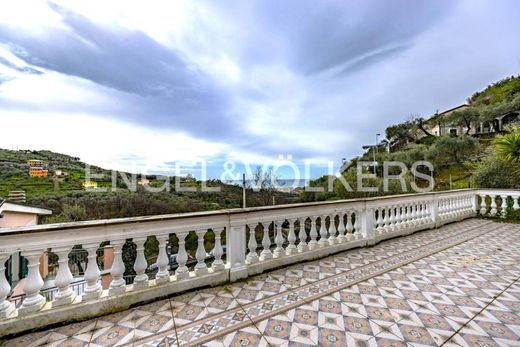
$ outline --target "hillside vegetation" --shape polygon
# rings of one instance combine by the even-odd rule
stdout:
[[[128,217],[212,210],[242,207],[242,188],[215,180],[206,181],[207,187],[220,187],[220,192],[201,192],[202,181],[182,179],[182,187],[196,187],[196,192],[175,192],[175,177],[170,177],[169,191],[150,192],[138,184],[136,192],[130,191],[119,173],[117,173],[116,188],[112,190],[112,171],[91,165],[91,173],[103,174],[103,178],[92,180],[98,183],[98,188],[106,188],[107,192],[98,192],[86,191],[82,184],[85,180],[85,170],[86,164],[76,157],[44,150],[38,151],[0,149],[0,198],[8,196],[9,191],[25,190],[28,204],[49,208],[53,211],[53,215],[44,219],[44,223],[61,222]],[[280,204],[286,203],[293,197],[289,194],[264,190],[257,192],[247,189],[247,206],[260,206],[272,203],[272,196]],[[49,172],[48,177],[29,177],[27,159],[43,159]],[[146,175],[151,187],[161,188],[165,180],[154,175]],[[57,168],[64,171],[67,175],[57,177],[54,173]],[[129,173],[122,173],[129,177]]]
[[[434,167],[435,190],[442,190],[473,187],[500,188],[520,188],[520,160],[516,159],[520,154],[520,127],[510,127],[503,133],[482,134],[478,136],[463,135],[458,137],[448,135],[437,137],[428,133],[427,125],[431,121],[415,115],[403,122],[386,128],[386,138],[377,148],[377,178],[364,180],[364,186],[378,187],[378,192],[347,191],[339,180],[334,180],[333,191],[320,193],[305,193],[300,197],[304,201],[329,200],[403,193],[399,181],[391,181],[387,192],[383,192],[383,169],[381,163],[385,161],[397,161],[405,163],[409,169],[415,161],[430,161]],[[482,91],[477,92],[468,98],[469,107],[452,113],[443,121],[465,126],[470,122],[489,121],[506,113],[520,111],[520,77],[510,77],[490,85]],[[373,161],[374,149],[370,149],[362,155],[352,159],[352,166],[341,175],[355,189],[357,176],[356,165],[358,161]],[[324,176],[312,182],[311,185],[327,188],[328,179]],[[414,178],[409,172],[405,177],[406,185],[409,192]],[[420,187],[427,187],[427,182],[415,178],[415,182]],[[401,171],[393,170],[390,174],[397,174]],[[387,152],[388,147],[394,148],[393,152]]]

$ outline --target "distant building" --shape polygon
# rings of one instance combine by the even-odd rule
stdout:
[[[10,191],[8,195],[7,201],[15,203],[22,203],[22,204],[26,202],[26,195],[25,191]]]
[[[93,181],[84,181],[83,183],[82,181],[82,186],[86,188],[97,188],[98,184],[97,182]]]
[[[60,169],[55,169],[54,172],[55,176],[67,176],[68,174],[68,173]]]
[[[29,176],[32,177],[47,177],[49,171],[40,167],[30,167],[29,170]]]
[[[470,135],[476,135],[500,132],[504,131],[505,127],[510,124],[520,123],[520,111],[506,113],[490,121],[478,122],[471,122],[469,132],[467,132],[467,126],[456,125],[450,122],[444,121],[445,117],[456,111],[461,111],[470,106],[469,105],[463,104],[448,110],[441,113],[437,113],[428,120],[429,125],[425,126],[426,130],[435,136],[452,135],[459,136],[467,133]],[[419,130],[416,137],[420,138],[426,136],[423,132]]]
[[[143,185],[148,185],[150,184],[150,180],[146,178],[143,178],[137,181],[138,185],[145,186]]]
[[[31,159],[33,160],[28,160],[27,163],[30,167],[43,167],[44,165],[44,161],[42,160]]]
[[[0,228],[5,228],[25,226],[30,226],[35,225],[39,223],[39,217],[52,214],[51,210],[14,203],[9,201],[4,201],[0,206]]]
[[[43,160],[39,160],[33,159],[32,160],[28,160],[27,163],[29,166],[29,176],[32,177],[47,177],[49,171],[45,169]]]
[[[39,224],[40,216],[52,215],[52,211],[47,209],[4,201],[0,199],[0,234],[4,228],[25,227]],[[9,282],[13,287],[13,293],[19,293],[23,292],[23,281],[18,281],[27,275],[27,264],[19,252],[14,252],[8,260],[6,274]],[[40,258],[40,273],[44,279],[48,272],[48,256],[46,251]]]

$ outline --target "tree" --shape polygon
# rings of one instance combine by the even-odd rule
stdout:
[[[475,107],[470,106],[458,111],[455,111],[445,117],[445,121],[452,124],[457,126],[461,126],[466,128],[465,134],[468,135],[471,129],[471,126],[473,123],[480,122],[481,116],[479,109]]]
[[[415,124],[411,119],[402,123],[397,124],[389,127],[385,130],[385,135],[389,142],[391,150],[399,150],[405,147],[409,143],[415,141],[414,128]]]
[[[276,185],[277,178],[274,173],[272,167],[265,170],[260,166],[257,166],[253,175],[252,186],[253,190],[257,192],[258,199],[262,205],[266,206],[272,204],[272,200],[276,193],[275,185]]]
[[[462,165],[466,161],[474,159],[478,153],[480,148],[478,140],[470,136],[453,137],[445,135],[438,138],[438,139],[429,149],[426,154],[426,159],[436,166]]]
[[[520,175],[510,174],[514,169],[513,165],[496,156],[488,156],[478,163],[477,164],[473,172],[473,179],[476,187],[485,188],[497,188],[512,189],[520,187]]]
[[[433,136],[426,128],[426,120],[422,116],[415,114],[413,116],[412,114],[410,121],[412,125],[413,126],[414,126],[419,130],[420,130],[427,136]]]

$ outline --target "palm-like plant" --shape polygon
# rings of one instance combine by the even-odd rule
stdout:
[[[496,155],[502,159],[516,166],[520,166],[520,131],[520,127],[516,127],[512,132],[503,136],[496,138],[494,141],[495,148],[494,149]],[[516,171],[516,173],[520,173],[520,167]]]

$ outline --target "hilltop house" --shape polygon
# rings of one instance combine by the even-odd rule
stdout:
[[[33,160],[28,160],[27,163],[29,166],[29,176],[32,177],[47,177],[48,173],[48,169],[45,169],[44,161],[40,160],[32,159]]]
[[[434,136],[441,136],[449,134],[452,135],[458,135],[465,134],[467,130],[466,126],[458,125],[445,121],[446,117],[454,112],[463,110],[469,106],[467,104],[463,104],[445,111],[441,113],[437,113],[428,120],[425,129]],[[504,131],[505,126],[509,124],[518,123],[520,120],[520,111],[516,111],[514,112],[510,112],[496,118],[491,121],[478,122],[472,122],[468,134],[473,135],[485,134]],[[420,138],[426,136],[422,131],[418,131],[417,137]]]

